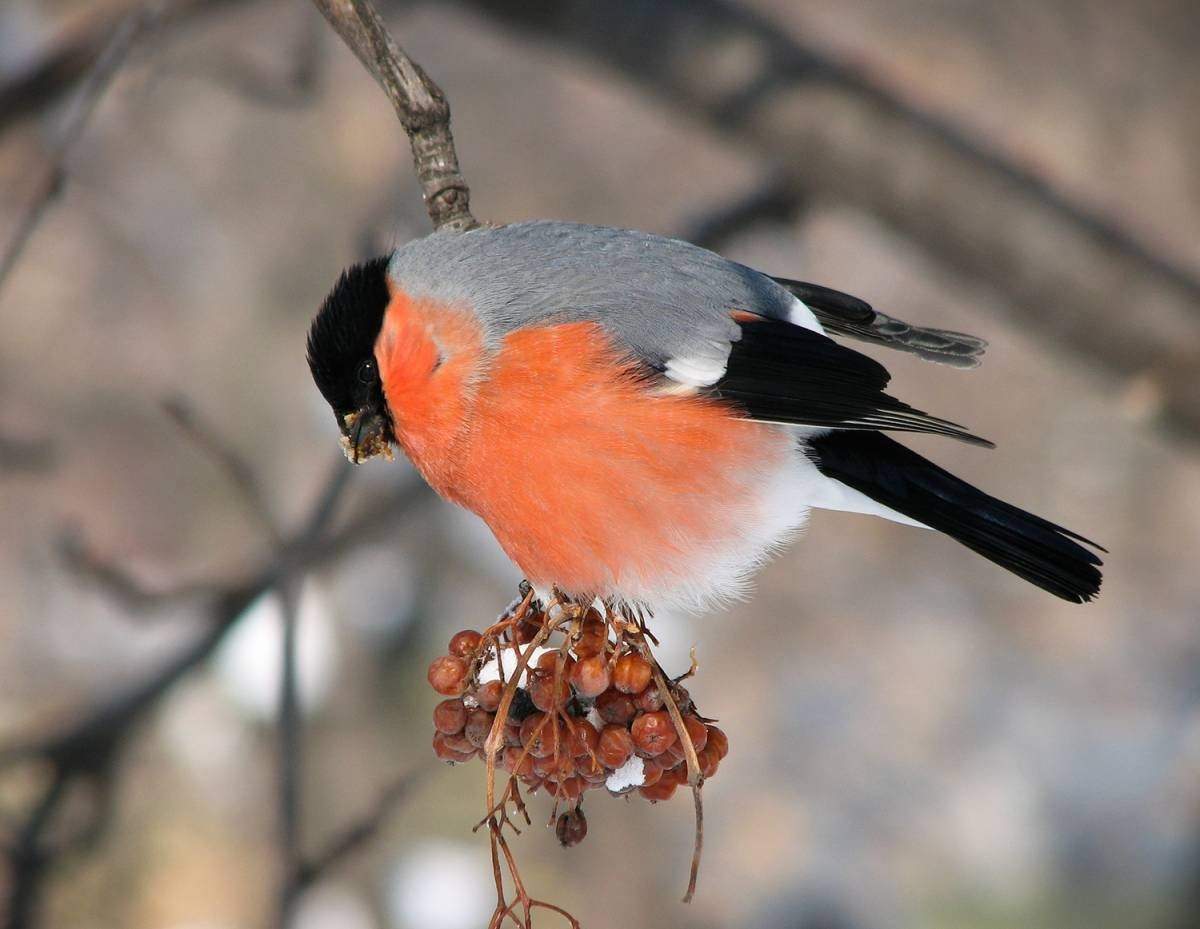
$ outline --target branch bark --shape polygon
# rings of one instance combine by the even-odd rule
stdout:
[[[317,7],[384,90],[410,140],[415,168],[429,215],[435,229],[468,230],[480,225],[469,209],[469,189],[460,170],[450,126],[450,109],[443,92],[391,37],[370,0],[312,0]]]

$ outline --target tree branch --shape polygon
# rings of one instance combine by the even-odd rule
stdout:
[[[143,7],[127,15],[116,28],[98,56],[80,91],[75,107],[66,119],[62,132],[47,160],[41,176],[32,186],[33,192],[26,208],[17,219],[14,231],[0,255],[0,288],[8,276],[49,206],[60,192],[66,177],[67,161],[82,135],[98,102],[125,61],[137,38],[157,17],[156,7]]]
[[[370,0],[312,0],[318,8],[387,94],[410,140],[415,168],[429,215],[435,229],[468,230],[480,225],[469,209],[469,189],[461,173],[450,127],[450,109],[443,92],[391,37]]]

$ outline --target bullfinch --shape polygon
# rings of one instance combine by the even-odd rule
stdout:
[[[478,514],[541,597],[555,590],[582,601],[701,608],[743,593],[750,575],[804,525],[811,507],[871,514],[943,533],[1007,570],[1067,601],[1088,602],[1100,588],[1098,544],[980,491],[895,441],[890,432],[927,433],[991,447],[959,425],[920,411],[884,392],[891,376],[881,364],[830,337],[851,337],[960,367],[976,365],[985,343],[960,333],[910,326],[834,289],[766,275],[684,241],[639,232],[554,221],[537,221],[430,235],[344,271],[308,331],[307,358],[317,387],[334,412],[347,455],[357,463],[399,446],[437,494]]]

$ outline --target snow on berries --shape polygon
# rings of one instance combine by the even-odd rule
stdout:
[[[507,773],[512,783],[504,797],[513,797],[517,781],[531,793],[543,792],[555,800],[551,820],[564,847],[579,844],[588,827],[580,806],[584,794],[601,792],[614,796],[636,794],[652,802],[666,800],[689,781],[688,754],[692,752],[700,779],[712,777],[729,747],[725,735],[697,712],[686,689],[663,675],[651,655],[643,620],[611,609],[607,616],[595,608],[558,604],[544,612],[527,603],[526,609],[483,632],[466,629],[452,636],[446,653],[429,666],[428,682],[444,699],[433,709],[434,752],[450,764],[480,759]]]

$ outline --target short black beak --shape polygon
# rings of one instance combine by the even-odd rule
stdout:
[[[370,407],[365,407],[346,416],[341,425],[343,450],[350,461],[356,465],[379,455],[391,458],[390,438],[391,434],[390,425],[385,417]]]

